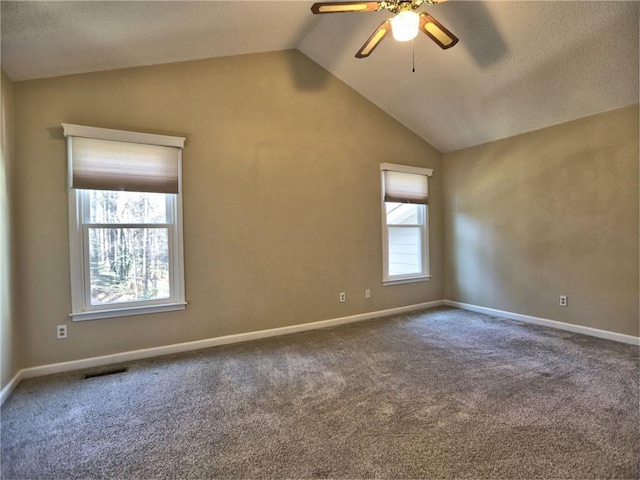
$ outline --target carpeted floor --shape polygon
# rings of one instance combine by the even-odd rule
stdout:
[[[1,472],[4,479],[61,478],[482,478],[640,478],[638,347],[449,308],[437,309],[128,364],[128,372],[83,380],[83,371],[23,381],[1,409]]]

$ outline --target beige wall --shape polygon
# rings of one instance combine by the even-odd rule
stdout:
[[[2,386],[20,368],[364,313],[445,298],[452,300],[638,336],[638,107],[623,109],[445,155],[438,152],[351,89],[296,50],[174,64],[14,83],[3,74],[3,112],[11,112],[12,87],[15,94],[15,162],[11,162],[12,121],[3,118],[3,174],[13,171],[16,273],[16,302],[2,302]],[[83,322],[69,322],[70,305],[65,141],[60,126],[62,122],[188,137],[183,160],[187,311]],[[382,287],[379,162],[401,163],[436,169],[430,182],[431,282]],[[55,340],[55,325],[68,324],[69,339]],[[21,359],[16,358],[15,318],[20,318]],[[9,210],[5,208],[2,220],[3,236],[9,237]],[[568,308],[556,306],[559,294],[569,295]],[[338,303],[338,292],[347,291],[348,303]],[[11,270],[2,270],[2,282],[11,281]],[[364,288],[372,288],[373,299],[364,300]],[[5,246],[3,259],[12,256]]]
[[[298,51],[288,51],[173,64],[15,83],[16,173],[16,217],[19,246],[19,300],[26,367],[333,318],[443,299],[441,212],[441,154]],[[69,322],[70,305],[65,141],[60,126],[61,122],[187,137],[183,168],[187,311],[83,322]],[[382,287],[381,224],[379,166],[382,161],[435,168],[430,184],[431,263],[433,278],[427,283]],[[69,324],[69,339],[55,340],[55,325]],[[337,302],[340,291],[347,292],[347,304]],[[364,300],[364,289],[372,288],[372,299]]]
[[[638,106],[633,106],[452,153],[443,155],[444,191],[445,297],[450,300],[637,336],[639,332],[639,237]],[[565,308],[558,306],[558,295],[568,295],[569,305]]]
[[[0,388],[4,388],[18,370],[17,357],[18,350],[15,345],[17,324],[13,305],[13,244],[11,223],[12,219],[12,211],[11,192],[13,168],[13,130],[14,126],[13,103],[13,84],[3,70],[1,74],[0,101],[1,158],[0,167]]]

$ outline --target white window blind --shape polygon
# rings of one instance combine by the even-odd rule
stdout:
[[[384,163],[380,165],[382,185],[383,267],[383,285],[390,285],[427,280],[430,276],[429,272],[428,237],[428,178],[433,174],[433,170],[425,168]]]
[[[64,132],[68,139],[69,181],[70,188],[79,189],[165,193],[180,193],[181,150],[185,138],[147,134],[143,134],[91,127],[63,124]]]
[[[418,174],[401,172],[388,170],[384,170],[384,201],[389,202],[423,204],[428,204],[428,187],[427,176],[423,174]]]

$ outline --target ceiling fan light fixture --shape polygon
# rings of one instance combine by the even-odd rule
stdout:
[[[356,54],[356,58],[367,58],[386,36],[391,32],[395,40],[401,42],[406,42],[415,38],[420,30],[441,48],[446,49],[452,47],[458,42],[458,38],[425,11],[419,14],[415,12],[424,2],[430,5],[446,0],[380,0],[376,1],[350,0],[315,2],[311,7],[312,14],[326,14],[350,12],[378,12],[382,10],[386,10],[394,14],[394,17],[383,21]]]
[[[419,23],[420,19],[418,14],[414,11],[404,10],[397,14],[391,21],[391,26],[393,38],[397,41],[403,42],[411,40],[417,36],[419,29]]]

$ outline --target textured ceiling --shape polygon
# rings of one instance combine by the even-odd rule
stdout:
[[[444,153],[637,103],[639,88],[639,2],[599,1],[526,1],[474,2],[455,1],[423,7],[460,38],[460,44],[445,52],[423,35],[405,44],[386,38],[368,59],[355,59],[354,54],[380,23],[391,15],[387,12],[359,13],[314,16],[310,12],[311,1],[150,1],[14,2],[2,0],[2,68],[14,81],[185,60],[297,48]],[[412,52],[415,56],[415,74],[412,70]]]

